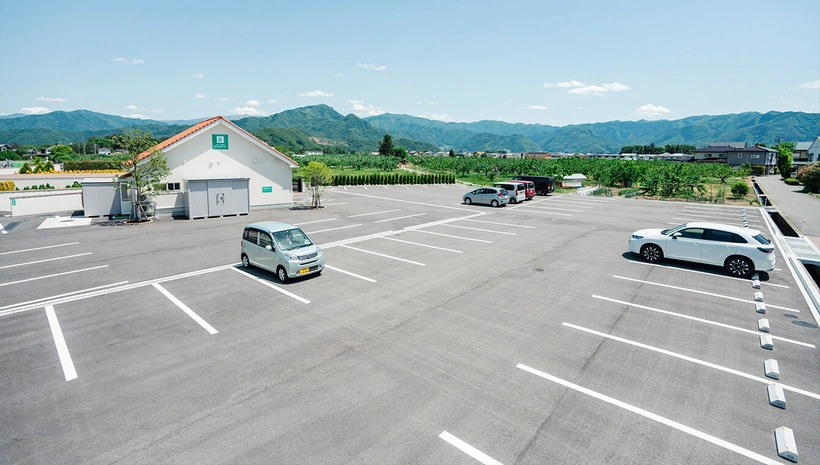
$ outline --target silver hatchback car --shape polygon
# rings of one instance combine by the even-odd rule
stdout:
[[[266,221],[246,225],[244,229],[241,244],[241,260],[243,267],[247,268],[253,265],[275,273],[282,283],[293,277],[322,273],[325,263],[323,252],[319,246],[315,245],[301,229],[295,226],[281,222]]]
[[[480,204],[484,204],[496,207],[504,205],[510,202],[510,197],[506,189],[494,187],[482,187],[466,193],[463,197],[463,202],[468,205],[473,203]]]

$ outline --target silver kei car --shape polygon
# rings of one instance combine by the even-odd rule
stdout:
[[[657,262],[665,258],[722,266],[729,274],[739,277],[749,277],[755,270],[768,271],[775,269],[775,257],[773,244],[757,230],[722,224],[705,222],[692,222],[668,229],[645,229],[636,231],[629,237],[629,251],[640,255],[646,261]]]
[[[322,249],[313,243],[301,229],[293,225],[270,221],[247,224],[244,229],[241,242],[241,260],[243,267],[257,266],[275,273],[282,283],[295,277],[321,273],[325,264],[325,260]]]
[[[498,207],[504,205],[510,202],[510,197],[506,189],[494,187],[482,187],[466,193],[463,197],[463,202],[468,205],[473,203],[491,205],[489,206]]]

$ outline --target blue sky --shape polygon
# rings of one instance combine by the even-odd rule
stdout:
[[[219,115],[265,115],[323,102],[343,114],[353,113],[363,117],[388,112],[448,121],[497,120],[558,125],[618,120],[663,119],[754,111],[820,111],[820,1],[693,1],[567,2],[533,1],[482,2],[468,1],[242,1],[76,1],[0,0],[0,114],[86,109],[104,113],[167,120],[204,118]]]

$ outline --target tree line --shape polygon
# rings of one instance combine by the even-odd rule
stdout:
[[[676,153],[693,154],[697,147],[692,145],[684,144],[669,144],[662,146],[656,146],[652,143],[648,145],[631,145],[623,147],[620,152],[621,154],[628,153],[634,153],[644,155],[654,155],[666,153]]]

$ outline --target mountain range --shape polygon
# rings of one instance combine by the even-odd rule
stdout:
[[[265,117],[228,117],[236,124],[273,146],[314,151],[329,146],[338,146],[361,152],[375,151],[385,134],[390,134],[395,145],[418,151],[437,150],[445,148],[467,151],[508,150],[514,152],[557,151],[573,153],[597,153],[618,152],[625,145],[649,145],[686,144],[700,147],[716,142],[774,143],[779,135],[783,141],[809,141],[820,135],[820,114],[797,112],[749,112],[737,114],[690,117],[678,120],[638,121],[616,121],[563,126],[485,121],[468,123],[436,121],[407,115],[385,114],[364,118],[351,114],[345,116],[326,105],[315,105],[285,111]],[[67,112],[57,111],[41,115],[33,115],[0,117],[0,143],[28,145],[81,142],[93,136],[100,137],[137,128],[150,132],[157,138],[165,138],[182,131],[201,120],[160,121],[130,118],[81,110]]]

